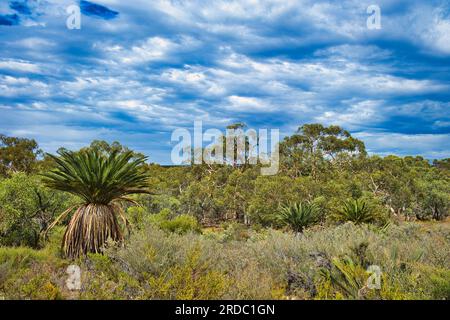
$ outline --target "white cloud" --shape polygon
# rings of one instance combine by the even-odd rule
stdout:
[[[191,126],[194,119],[202,119],[209,124],[222,127],[234,121],[277,123],[288,134],[301,123],[318,121],[328,124],[334,123],[355,131],[375,128],[389,130],[396,118],[420,118],[424,132],[444,132],[448,126],[448,104],[437,100],[446,100],[449,90],[446,60],[438,60],[449,55],[449,21],[442,8],[433,8],[434,3],[379,0],[382,11],[382,30],[370,31],[366,29],[367,7],[371,2],[354,0],[337,2],[305,0],[220,0],[206,3],[201,0],[186,1],[140,0],[126,2],[118,0],[101,0],[95,1],[121,13],[119,18],[107,21],[83,16],[81,32],[66,30],[62,25],[66,16],[65,7],[70,1],[48,0],[39,22],[48,21],[48,28],[39,28],[35,34],[28,28],[15,27],[13,32],[3,33],[0,64],[0,105],[11,121],[3,120],[2,125],[24,128],[28,117],[19,117],[14,111],[33,113],[42,124],[42,130],[65,130],[88,130],[92,135],[72,138],[77,141],[94,137],[117,135],[126,140],[136,131],[166,131],[177,126]],[[390,150],[416,144],[428,152],[443,152],[442,140],[434,140],[428,137],[392,135],[392,145],[382,136],[373,134],[366,137],[376,151]],[[102,133],[88,127],[93,123],[100,128],[120,125],[120,130]],[[404,43],[411,46],[411,54],[399,51]],[[56,145],[50,136],[41,134],[46,144]],[[417,58],[424,54],[436,55],[418,62]],[[39,127],[26,134],[39,134]]]
[[[363,60],[371,60],[386,59],[392,57],[392,52],[386,49],[382,49],[377,46],[373,45],[357,45],[346,44],[342,45],[334,46],[324,49],[319,49],[313,54],[318,57],[322,57],[334,59],[345,60],[352,60],[356,59],[360,61]]]
[[[167,39],[159,37],[148,38],[144,43],[134,46],[128,51],[123,54],[120,58],[121,61],[125,63],[139,63],[157,60],[162,58],[171,50],[175,47],[175,44],[171,41]]]
[[[441,7],[430,7],[423,5],[415,7],[411,15],[409,30],[414,42],[422,41],[424,45],[421,49],[425,52],[429,52],[441,55],[450,55],[450,18],[448,12],[449,8]]]
[[[429,43],[434,44],[437,50],[445,54],[450,54],[450,19],[445,19],[447,20],[436,18],[433,30],[429,34],[430,39]]]
[[[10,59],[4,59],[0,61],[0,69],[16,71],[33,73],[37,73],[41,72],[40,67],[37,65],[33,63],[27,61]]]
[[[175,41],[170,39],[158,36],[155,36],[139,42],[128,47],[114,44],[115,45],[105,46],[101,43],[95,43],[93,47],[102,49],[109,57],[113,62],[121,64],[129,64],[136,65],[151,62],[162,61],[171,58],[173,54],[182,52],[184,50],[191,50],[200,44],[194,38],[187,36],[183,36]]]
[[[384,120],[386,116],[383,111],[384,101],[366,100],[367,101],[362,101],[351,104],[346,110],[334,111],[326,111],[322,114],[316,117],[315,120],[321,123],[328,124],[338,125],[350,130],[363,127],[369,124],[373,125]]]
[[[28,49],[41,50],[48,47],[57,45],[54,42],[44,38],[38,37],[29,37],[16,41],[8,43],[11,45],[17,45]]]
[[[245,113],[265,112],[272,111],[273,107],[265,101],[261,99],[254,97],[245,97],[233,95],[227,98],[229,103],[224,106],[228,110],[240,112]]]
[[[185,69],[169,69],[162,72],[160,79],[181,86],[185,89],[189,88],[196,91],[199,95],[206,96],[219,96],[226,93],[226,88],[220,82],[218,78],[213,74],[215,70],[208,68],[185,66]]]
[[[369,152],[378,153],[392,153],[402,155],[421,155],[427,158],[431,158],[447,157],[450,153],[448,142],[450,139],[450,134],[410,134],[390,133],[386,132],[382,133],[378,132],[361,132],[359,133],[355,133],[354,136],[364,141]]]
[[[50,96],[51,89],[49,85],[41,81],[30,80],[30,79],[23,77],[0,76],[0,97],[9,97],[14,98],[26,96],[31,96],[37,98],[44,98]]]

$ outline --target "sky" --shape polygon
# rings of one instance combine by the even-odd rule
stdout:
[[[192,129],[195,120],[202,120],[204,128],[223,129],[232,123],[243,122],[250,128],[280,129],[281,136],[292,135],[303,123],[339,124],[365,143],[370,154],[421,155],[429,159],[450,157],[450,1],[369,1],[257,0],[225,1],[100,0],[94,1],[50,0],[0,0],[0,133],[12,136],[34,138],[45,152],[54,152],[60,147],[78,149],[97,139],[119,142],[149,156],[149,161],[170,164],[170,152],[176,143],[171,141],[171,133],[178,128]],[[368,6],[376,4],[381,10],[381,29],[367,28]],[[69,29],[66,22],[70,15],[66,10],[71,5],[79,6],[81,12],[80,29]]]

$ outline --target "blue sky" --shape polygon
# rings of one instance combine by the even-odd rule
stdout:
[[[369,152],[378,154],[421,155],[431,159],[450,157],[450,1],[335,1],[271,0],[213,1],[111,0],[93,1],[39,0],[19,1],[0,0],[0,132],[8,135],[35,138],[45,151],[52,152],[62,146],[76,150],[94,139],[115,140],[149,155],[152,162],[170,163],[171,132],[178,127],[192,128],[194,120],[202,120],[205,127],[223,128],[229,124],[241,121],[253,128],[279,128],[282,135],[292,134],[300,124],[316,122],[341,125],[366,143]],[[73,4],[80,5],[82,13],[80,30],[68,30],[66,8]],[[371,3],[381,7],[381,30],[368,30],[366,9]]]

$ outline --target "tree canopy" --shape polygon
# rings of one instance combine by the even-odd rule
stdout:
[[[15,172],[22,172],[29,173],[33,171],[39,158],[42,154],[42,150],[39,148],[38,144],[34,139],[30,139],[14,137],[9,137],[0,133],[0,175],[5,176]]]

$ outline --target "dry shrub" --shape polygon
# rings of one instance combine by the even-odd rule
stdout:
[[[56,298],[111,299],[448,299],[450,290],[450,240],[450,227],[446,224],[422,225],[415,223],[404,223],[398,227],[394,225],[382,229],[348,223],[333,227],[316,227],[301,234],[289,233],[268,229],[258,232],[248,229],[246,237],[224,237],[221,230],[216,236],[191,233],[184,234],[168,233],[150,225],[132,234],[123,247],[110,247],[102,254],[90,254],[86,259],[76,261],[82,267],[82,290],[76,297],[64,288],[68,261],[56,257],[54,249],[36,250],[21,248],[0,248],[0,296],[22,299]],[[367,269],[371,265],[378,265],[382,272],[380,290],[366,289]]]

